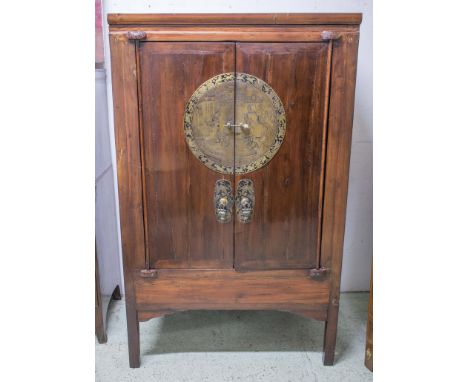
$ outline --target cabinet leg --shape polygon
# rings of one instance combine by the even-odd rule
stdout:
[[[99,344],[102,344],[107,342],[107,336],[104,324],[103,319],[102,309],[100,305],[95,306],[95,333]]]
[[[121,294],[119,285],[117,285],[114,290],[112,294],[112,299],[117,300],[121,300]]]
[[[137,316],[137,311],[131,307],[127,307],[127,322],[128,342],[129,362],[130,368],[140,368],[140,347],[139,326],[139,322]]]
[[[335,352],[335,348],[337,335],[338,313],[338,304],[330,306],[327,320],[325,323],[324,341],[323,350],[323,364],[326,366],[331,366],[334,364]]]

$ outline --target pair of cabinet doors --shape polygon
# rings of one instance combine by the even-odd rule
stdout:
[[[320,267],[320,245],[328,92],[331,45],[326,42],[269,43],[245,42],[140,42],[138,47],[141,156],[143,169],[144,219],[146,231],[147,260],[149,268],[262,270],[279,269],[306,269]]]

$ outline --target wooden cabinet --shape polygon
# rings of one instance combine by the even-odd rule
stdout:
[[[266,14],[130,15],[110,14],[109,23],[122,241],[123,246],[130,366],[139,367],[139,322],[171,312],[195,309],[257,309],[282,310],[325,321],[324,364],[333,364],[336,336],[352,123],[360,14]]]

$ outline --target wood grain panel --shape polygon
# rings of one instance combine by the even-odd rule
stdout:
[[[142,171],[140,151],[136,66],[135,45],[131,42],[122,40],[115,36],[110,35],[114,113],[114,118],[120,212],[120,223],[123,259],[126,303],[127,325],[129,344],[129,361],[131,367],[139,367],[139,326],[135,304],[134,286],[132,274],[132,270],[145,268],[145,243],[143,219],[142,212],[143,208],[142,193]]]
[[[213,13],[211,14],[205,14],[201,13],[197,14],[187,14],[108,14],[107,19],[109,24],[113,25],[150,24],[222,24],[220,25],[231,24],[245,25],[252,24],[332,24],[360,24],[362,17],[362,13],[280,13],[226,14]]]
[[[219,179],[228,179],[232,182],[232,176],[215,173],[203,165],[190,151],[185,139],[183,124],[186,103],[197,88],[204,82],[217,74],[234,71],[234,43],[163,43],[141,42],[141,72],[145,167],[149,254],[151,268],[232,268],[233,260],[233,252],[232,224],[223,224],[216,222],[213,203],[215,182]],[[232,149],[231,156],[233,162],[234,154]]]
[[[136,278],[136,285],[138,310],[146,311],[204,309],[271,309],[304,311],[317,310],[325,311],[328,303],[329,286],[328,282],[320,282],[312,280],[306,271],[260,271],[243,273],[232,270],[205,271],[175,270],[160,270],[156,279]]]
[[[345,226],[348,184],[354,105],[354,98],[357,63],[357,53],[359,38],[359,33],[349,33],[333,44],[333,60],[331,74],[332,78],[330,90],[330,98],[325,182],[323,212],[321,256],[321,265],[331,270],[331,288],[327,322],[325,330],[324,355],[324,365],[332,365],[334,361],[334,352],[336,340],[340,291],[341,272]]]
[[[268,83],[280,97],[286,112],[286,133],[283,143],[275,157],[263,168],[252,173],[236,176],[236,184],[242,179],[253,179],[255,191],[255,204],[252,222],[245,224],[235,222],[235,267],[240,270],[257,269],[273,269],[312,268],[316,266],[317,240],[320,221],[320,180],[322,176],[322,149],[324,137],[325,102],[327,81],[328,43],[237,43],[236,60],[236,71],[255,75]],[[239,114],[236,106],[236,123],[242,123],[243,116]]]
[[[138,111],[135,48],[133,44],[127,41],[123,42],[111,35],[110,41],[111,49],[114,112],[115,134],[117,158],[117,168],[119,196],[122,243],[125,266],[130,268],[137,267],[144,267],[145,262],[144,255],[144,238],[143,219],[141,214],[142,206],[140,147],[138,128]]]
[[[182,26],[165,26],[160,28],[144,27],[131,27],[123,30],[119,28],[114,28],[112,33],[123,39],[128,39],[127,33],[129,30],[133,32],[141,32],[145,34],[144,41],[240,41],[238,42],[247,41],[254,42],[258,41],[271,42],[279,42],[283,41],[292,42],[320,42],[334,38],[338,38],[342,32],[351,31],[357,31],[357,28],[353,26],[341,27],[332,26],[326,27],[320,27],[314,26],[303,28],[298,28],[297,26],[279,27],[254,27],[244,28],[224,26],[222,27],[206,27],[206,28]]]

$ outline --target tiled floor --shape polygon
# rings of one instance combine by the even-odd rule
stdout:
[[[124,300],[112,302],[108,316],[108,344],[99,345],[96,340],[96,381],[103,382],[137,381],[180,382],[218,382],[231,381],[254,382],[314,382],[318,381],[363,382],[372,380],[372,373],[365,368],[364,359],[368,293],[343,293],[341,297],[336,363],[333,367],[322,366],[323,323],[282,312],[256,311],[203,311],[183,312],[140,323],[141,353],[141,368],[129,369],[128,362],[126,324]]]

